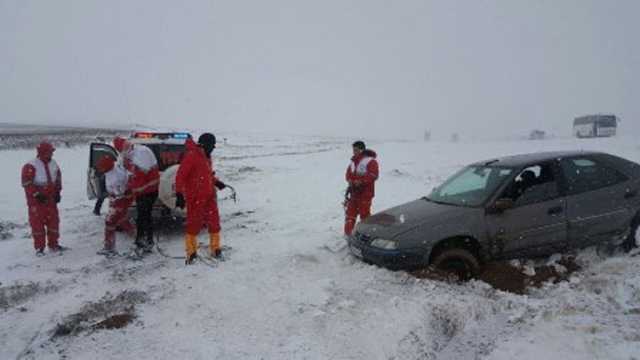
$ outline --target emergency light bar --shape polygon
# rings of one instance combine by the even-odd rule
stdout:
[[[133,137],[140,139],[150,139],[154,138],[161,139],[186,139],[191,138],[191,134],[185,132],[173,133],[165,133],[145,132],[136,132]]]
[[[153,136],[153,134],[149,133],[135,133],[134,136],[134,138],[152,138]]]

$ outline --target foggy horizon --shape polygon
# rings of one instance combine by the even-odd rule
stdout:
[[[37,124],[56,126],[145,125],[151,127],[197,128],[224,132],[241,131],[358,137],[419,138],[429,129],[435,138],[446,139],[452,132],[460,133],[462,138],[524,135],[536,128],[558,136],[570,136],[573,117],[594,113],[611,113],[620,117],[621,134],[640,133],[638,100],[640,48],[632,35],[640,33],[640,26],[635,18],[640,11],[640,1],[546,1],[534,2],[516,1],[352,1],[306,2],[281,0],[266,3],[249,1],[195,1],[180,5],[171,1],[53,2],[0,0],[0,104],[0,123]]]

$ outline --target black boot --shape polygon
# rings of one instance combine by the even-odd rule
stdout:
[[[148,232],[147,235],[146,244],[145,242],[144,250],[147,254],[148,253],[152,252],[153,246],[154,248],[154,243],[153,236],[151,232]]]
[[[192,253],[194,254],[189,255],[185,261],[185,265],[189,265],[193,264],[198,257],[197,253]]]
[[[139,254],[143,254],[146,248],[146,244],[145,241],[144,241],[139,238],[137,238],[134,243],[136,247],[135,252]]]

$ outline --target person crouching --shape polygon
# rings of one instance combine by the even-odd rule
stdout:
[[[105,220],[105,229],[104,246],[102,250],[98,251],[98,255],[112,256],[117,254],[115,248],[115,237],[117,229],[127,232],[132,237],[136,235],[136,228],[131,222],[128,216],[128,211],[131,206],[134,199],[132,192],[128,189],[129,179],[129,173],[121,164],[117,164],[113,157],[106,155],[99,159],[96,169],[105,175],[106,190],[109,198],[109,210]]]
[[[129,185],[134,196],[136,204],[137,214],[136,222],[137,230],[136,239],[135,243],[138,249],[147,252],[151,252],[154,244],[154,227],[152,213],[154,204],[158,197],[160,174],[157,160],[153,152],[149,147],[139,144],[134,144],[120,137],[116,137],[113,141],[114,147],[120,154],[124,166],[131,174],[129,181]]]

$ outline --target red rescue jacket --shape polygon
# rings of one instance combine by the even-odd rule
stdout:
[[[211,159],[206,156],[204,150],[200,147],[191,139],[187,139],[185,146],[185,152],[176,176],[176,193],[182,193],[187,204],[192,204],[197,201],[202,201],[208,198],[214,197],[216,193],[215,185],[218,181],[213,172],[213,163]]]
[[[147,172],[145,172],[138,168],[134,167],[130,178],[128,187],[130,188],[135,196],[157,192],[159,188],[159,182],[160,176],[158,168],[156,167]]]
[[[157,193],[159,188],[160,176],[159,170],[156,159],[151,150],[143,145],[134,145],[134,149],[130,150],[129,154],[124,157],[124,164],[126,169],[132,174],[129,179],[128,187],[132,192],[134,196],[152,193]],[[145,153],[146,151],[146,158],[143,157],[143,163],[138,164],[139,160],[135,153],[138,151]]]
[[[28,206],[41,205],[35,198],[36,193],[41,193],[47,197],[47,204],[51,204],[55,205],[54,195],[62,191],[61,172],[57,164],[53,159],[46,163],[38,158],[36,158],[23,166],[21,174],[22,185],[24,188]]]
[[[375,181],[377,180],[379,173],[379,167],[376,159],[377,155],[373,150],[366,149],[358,155],[352,157],[351,162],[347,168],[345,177],[351,188],[351,195],[367,198],[373,198],[375,194]],[[352,184],[358,180],[359,185],[354,185]]]

